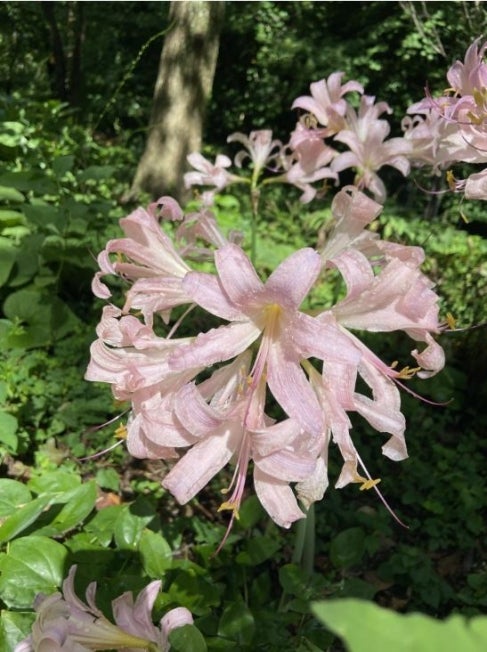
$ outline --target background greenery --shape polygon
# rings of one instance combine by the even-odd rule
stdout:
[[[0,650],[10,651],[32,622],[31,605],[36,592],[57,590],[71,563],[78,563],[79,594],[91,579],[99,580],[99,605],[109,610],[110,600],[125,590],[138,590],[153,578],[164,578],[156,616],[169,606],[184,605],[192,611],[209,649],[315,650],[340,649],[339,628],[311,614],[311,602],[331,598],[362,598],[399,612],[419,611],[437,617],[482,614],[487,606],[485,466],[487,413],[485,329],[453,333],[440,337],[449,359],[444,372],[416,389],[443,406],[433,406],[403,395],[410,459],[398,465],[377,456],[382,441],[358,421],[354,436],[372,473],[382,478],[382,490],[409,530],[397,526],[373,493],[331,489],[316,509],[317,540],[313,575],[307,576],[293,555],[295,531],[282,532],[265,517],[256,500],[250,495],[228,544],[217,557],[212,556],[226,526],[217,512],[219,480],[184,509],[159,487],[165,464],[132,460],[120,446],[105,456],[79,461],[115,443],[117,423],[95,430],[126,407],[114,404],[109,388],[82,380],[102,306],[89,289],[98,254],[108,238],[120,236],[118,220],[134,207],[121,203],[143,146],[162,37],[152,38],[166,27],[167,2],[54,3],[69,63],[81,19],[85,30],[81,64],[75,71],[77,92],[60,97],[52,76],[52,48],[42,3],[0,3],[0,545]],[[482,4],[457,2],[415,3],[415,17],[404,3],[228,2],[205,140],[208,152],[225,150],[228,133],[270,127],[284,140],[296,120],[289,108],[294,98],[307,92],[310,83],[340,69],[366,86],[366,92],[390,103],[395,132],[407,107],[423,96],[424,86],[443,90],[447,68],[487,26]],[[425,270],[437,283],[444,315],[450,311],[463,328],[487,321],[486,217],[483,204],[423,192],[434,183],[422,172],[405,180],[391,173],[387,180],[390,198],[376,227],[389,239],[423,246],[428,254]],[[317,231],[327,225],[331,197],[303,208],[294,194],[274,189],[263,197],[259,261],[264,274],[296,247],[315,244]],[[247,197],[233,194],[220,199],[217,212],[224,223],[237,229],[250,220]],[[374,350],[390,361],[408,350],[400,337],[369,338]],[[332,450],[330,477],[338,477],[339,460]]]

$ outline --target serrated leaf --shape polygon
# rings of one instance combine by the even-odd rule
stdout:
[[[0,557],[0,597],[8,607],[18,609],[32,608],[35,596],[39,593],[52,594],[61,584],[65,574],[65,564],[67,552],[63,545],[45,537],[37,536],[30,536],[15,540],[10,545],[7,553],[3,553]]]

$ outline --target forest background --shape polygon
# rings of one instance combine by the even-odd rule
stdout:
[[[182,509],[159,487],[165,464],[131,459],[121,446],[101,457],[80,461],[114,444],[118,423],[94,431],[120,412],[107,387],[83,381],[102,305],[90,291],[97,255],[109,238],[121,236],[117,220],[151,199],[150,192],[133,191],[133,181],[145,147],[154,89],[171,8],[166,2],[2,2],[0,6],[0,518],[0,629],[6,652],[28,631],[34,594],[57,590],[70,565],[77,562],[80,595],[88,582],[97,578],[102,608],[123,590],[140,590],[150,578],[165,579],[157,610],[180,604],[190,609],[210,649],[339,650],[340,643],[310,615],[309,603],[320,598],[362,598],[399,612],[419,611],[438,617],[483,614],[487,605],[486,439],[487,403],[485,329],[461,330],[487,321],[487,216],[482,202],[467,202],[447,192],[446,180],[417,171],[406,180],[393,170],[383,175],[389,195],[378,226],[386,239],[425,247],[425,272],[436,282],[444,315],[453,314],[459,330],[440,339],[447,353],[447,368],[427,385],[427,398],[443,406],[434,406],[403,395],[410,458],[399,465],[374,456],[377,446],[362,423],[355,431],[369,466],[382,478],[383,491],[409,529],[399,528],[372,493],[330,489],[316,509],[316,538],[312,578],[293,559],[294,534],[271,525],[251,496],[228,544],[215,559],[212,555],[226,527],[216,510],[218,483]],[[487,27],[487,15],[481,3],[473,2],[226,2],[219,35],[219,52],[202,134],[203,152],[210,157],[229,150],[227,135],[270,127],[284,142],[297,118],[290,105],[313,82],[339,70],[363,84],[367,94],[390,103],[393,135],[398,135],[406,108],[423,97],[425,88],[444,89],[446,70]],[[330,217],[330,200],[303,207],[297,194],[274,189],[265,196],[258,262],[264,275],[295,248],[309,243],[309,234]],[[233,190],[216,203],[219,220],[235,229],[249,222],[249,199]],[[380,351],[400,350],[404,343],[393,335],[374,341]],[[337,477],[338,460],[330,460],[330,475]]]

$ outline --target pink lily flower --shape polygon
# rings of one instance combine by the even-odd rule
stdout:
[[[170,648],[168,637],[170,631],[187,624],[193,624],[192,614],[186,609],[181,607],[172,610],[163,617],[158,628],[152,623],[151,612],[161,585],[161,581],[154,581],[142,590],[134,602],[132,594],[128,591],[111,602],[115,623],[111,623],[95,605],[96,582],[92,582],[88,587],[86,593],[86,603],[79,599],[74,592],[74,579],[77,566],[72,566],[63,584],[62,593],[55,593],[47,597],[41,594],[36,597],[34,607],[38,615],[30,635],[16,646],[15,652],[33,652],[40,649],[52,652],[87,652],[95,650],[103,650],[122,649],[126,652],[138,652],[142,650],[157,650],[167,652]]]
[[[153,312],[161,312],[167,320],[171,308],[188,302],[188,298],[182,290],[181,281],[190,269],[176,250],[171,240],[161,229],[155,215],[139,207],[127,217],[120,220],[120,224],[127,237],[108,241],[105,250],[97,257],[101,272],[96,273],[92,286],[94,294],[101,298],[109,298],[111,293],[107,286],[101,281],[101,277],[107,274],[113,274],[134,282],[128,294],[124,312],[134,308],[142,311],[148,324],[152,323]],[[172,198],[160,198],[159,203],[167,202],[174,219],[179,219],[182,214],[178,205]],[[110,254],[117,254],[118,259],[113,262],[110,258]]]
[[[176,414],[182,425],[199,439],[162,481],[162,485],[167,489],[183,504],[195,496],[232,458],[235,462],[235,472],[229,488],[225,493],[233,492],[220,508],[233,511],[229,527],[238,514],[244,491],[249,463],[253,460],[254,485],[258,498],[273,520],[286,529],[296,520],[304,516],[288,483],[305,479],[314,471],[316,452],[298,424],[289,419],[274,425],[267,425],[271,420],[264,414],[265,392],[265,381],[261,378],[257,386],[247,381],[248,367],[243,357],[231,365],[237,373],[229,377],[225,386],[221,386],[218,398],[208,404],[203,395],[209,391],[204,381],[198,389],[192,382],[181,389],[176,406]]]
[[[236,181],[240,181],[240,178],[228,172],[226,168],[230,167],[232,163],[230,158],[222,154],[218,154],[214,164],[197,152],[195,152],[187,156],[188,161],[195,171],[191,171],[184,174],[184,182],[186,189],[196,185],[210,186],[214,186],[216,191],[220,191],[230,184]]]
[[[336,181],[338,177],[337,173],[332,171],[329,165],[338,152],[324,143],[319,130],[306,128],[299,123],[291,136],[289,145],[292,150],[292,155],[283,159],[286,171],[283,177],[287,182],[296,186],[304,192],[300,199],[305,204],[313,199],[318,191],[310,185],[317,181],[325,179],[332,179]]]
[[[264,167],[276,160],[280,155],[282,149],[282,145],[281,141],[272,139],[272,130],[259,130],[250,132],[249,136],[239,132],[232,134],[227,138],[227,142],[239,142],[246,148],[237,153],[235,160],[236,167],[241,167],[244,160],[248,158],[251,160],[253,168],[253,177],[257,179]]]
[[[363,96],[358,114],[350,107],[347,116],[347,127],[335,136],[335,140],[344,143],[351,150],[340,154],[331,162],[331,167],[334,171],[338,172],[351,167],[356,169],[356,176],[355,183],[360,189],[367,188],[374,194],[375,199],[381,203],[385,201],[386,193],[385,186],[376,172],[383,166],[387,165],[398,169],[405,177],[409,173],[410,165],[407,156],[411,148],[410,143],[403,138],[393,138],[385,141],[390,131],[389,123],[383,120],[376,119],[378,115],[388,108],[385,103],[374,104],[374,97]]]
[[[376,277],[371,264],[363,254],[355,250],[349,250],[342,253],[331,262],[339,269],[345,280],[348,289],[347,296],[332,308],[332,312],[340,325],[346,328],[368,330],[374,332],[388,332],[403,329],[412,339],[427,343],[426,349],[421,353],[416,350],[412,351],[412,355],[423,369],[417,373],[419,377],[426,377],[435,374],[444,367],[444,350],[432,339],[431,333],[440,333],[438,297],[433,290],[433,284],[425,275],[420,272],[416,264],[407,263],[397,258],[390,259]]]
[[[341,131],[346,125],[344,118],[347,112],[348,104],[344,97],[347,93],[355,91],[361,94],[364,92],[363,86],[359,83],[355,81],[350,81],[341,86],[341,80],[344,74],[343,72],[335,72],[330,75],[327,80],[322,80],[315,82],[310,85],[311,96],[300,96],[293,103],[291,109],[300,108],[314,115],[319,123],[327,128],[327,135],[332,135]]]
[[[327,327],[299,310],[300,305],[317,279],[321,268],[321,261],[318,253],[310,249],[299,250],[283,262],[271,275],[265,284],[258,277],[249,259],[239,247],[229,244],[214,253],[218,277],[204,273],[192,272],[184,279],[184,289],[193,300],[209,312],[231,323],[197,336],[193,343],[175,350],[169,359],[170,366],[176,371],[198,366],[207,366],[233,358],[244,351],[261,336],[261,340],[251,375],[256,385],[265,372],[268,385],[273,395],[290,417],[295,419],[306,432],[320,434],[323,418],[315,396],[301,367],[301,360],[313,357],[324,359],[357,361],[357,351],[337,332],[329,332]]]

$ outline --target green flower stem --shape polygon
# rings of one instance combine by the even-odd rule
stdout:
[[[313,571],[315,552],[315,513],[314,504],[311,504],[306,514],[306,517],[297,522],[297,528],[295,546],[292,562],[300,566],[307,575],[311,575]]]

